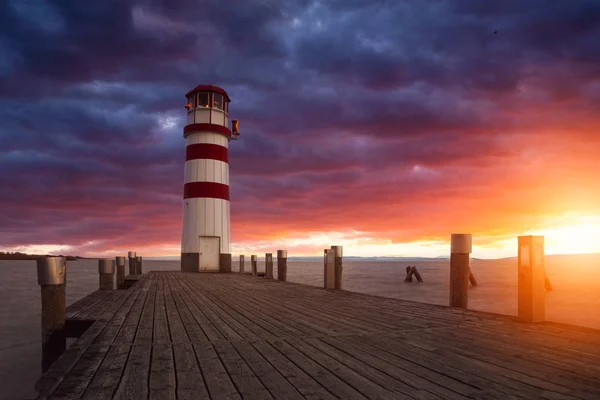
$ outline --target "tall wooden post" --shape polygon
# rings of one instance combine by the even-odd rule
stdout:
[[[338,290],[342,290],[343,263],[342,262],[343,251],[343,246],[332,246],[331,249],[334,253],[334,276],[335,274],[334,283],[334,289]]]
[[[287,281],[287,250],[277,250],[277,264],[278,280],[283,281]]]
[[[141,256],[137,256],[136,259],[136,275],[142,275],[142,258]]]
[[[66,339],[64,330],[64,326],[66,317],[66,299],[65,295],[66,273],[66,257],[45,257],[37,260],[37,271],[38,283],[41,288],[41,325],[42,347],[42,372],[46,372],[49,368],[60,356],[66,350]]]
[[[252,276],[257,276],[257,256],[255,255],[251,255],[251,266]]]
[[[541,322],[545,321],[545,295],[546,291],[545,282],[545,265],[544,236],[518,236],[518,316],[522,321],[531,322]]]
[[[470,254],[472,251],[472,234],[451,234],[451,241],[450,276],[450,297],[449,302],[450,307],[468,308],[468,291],[470,264]]]
[[[335,255],[333,249],[327,249],[325,258],[326,258],[324,273],[324,289],[334,289],[334,280],[335,276],[334,272],[335,268]]]
[[[116,270],[116,285],[118,290],[121,290],[126,289],[125,282],[125,257],[119,256],[115,258]]]
[[[268,279],[273,279],[273,257],[272,253],[266,253],[265,256],[265,278]]]
[[[114,290],[113,280],[114,282],[115,265],[113,260],[109,259],[99,259],[98,263],[99,279],[99,290]]]
[[[132,251],[129,251],[128,253],[129,265],[129,275],[135,275],[136,273],[136,252]]]
[[[244,257],[245,257],[244,255],[240,255],[239,258],[239,273],[243,274],[244,272],[245,262]]]

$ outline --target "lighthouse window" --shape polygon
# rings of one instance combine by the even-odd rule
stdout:
[[[223,107],[223,96],[220,94],[214,93],[213,96],[213,108],[221,109],[222,111]]]
[[[204,107],[208,108],[209,106],[209,93],[204,92],[200,92],[199,94],[198,92],[198,107]]]

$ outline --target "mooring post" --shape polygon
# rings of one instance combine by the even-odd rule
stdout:
[[[411,270],[411,274],[415,276],[418,282],[421,283],[423,282],[423,280],[419,272],[418,271],[416,266],[412,266]]]
[[[116,285],[118,290],[121,290],[126,289],[125,282],[125,257],[119,256],[118,255],[115,259],[116,269]]]
[[[277,250],[277,264],[278,280],[281,281],[287,281],[287,250]]]
[[[99,290],[114,290],[113,280],[114,282],[115,265],[113,260],[109,259],[99,259],[98,265],[99,277]]]
[[[244,273],[245,265],[245,259],[244,261],[245,256],[244,255],[240,255],[239,258],[239,273],[243,274]]]
[[[450,307],[468,308],[468,290],[470,265],[470,254],[472,251],[472,234],[451,234],[451,241],[450,276]]]
[[[266,253],[265,256],[265,278],[268,279],[273,279],[273,257],[272,253]]]
[[[477,286],[478,284],[474,275],[470,269],[469,270],[469,281],[473,287]]]
[[[335,255],[333,249],[326,249],[326,259],[323,277],[324,277],[324,289],[334,289],[334,283],[335,275],[334,271],[335,267]]]
[[[545,269],[544,236],[518,236],[518,316],[522,321],[529,322],[541,322],[545,321],[545,295],[546,291],[545,282],[546,278]]]
[[[129,251],[128,253],[129,265],[129,275],[135,275],[136,273],[136,252],[132,251]]]
[[[257,256],[255,255],[251,255],[251,266],[252,276],[257,276]]]
[[[37,271],[38,283],[41,288],[41,323],[42,345],[42,372],[45,373],[54,362],[59,358],[66,348],[66,339],[64,330],[64,326],[66,317],[66,299],[65,295],[66,273],[66,257],[45,257],[37,260]]]
[[[137,255],[135,264],[136,266],[136,275],[141,275],[142,273],[142,257]]]
[[[332,246],[331,249],[334,253],[334,290],[342,290],[343,262],[342,264],[343,250],[343,246]]]

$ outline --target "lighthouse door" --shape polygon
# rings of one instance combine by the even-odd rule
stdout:
[[[213,237],[199,236],[200,260],[200,271],[204,270],[219,271],[220,246],[220,237]]]

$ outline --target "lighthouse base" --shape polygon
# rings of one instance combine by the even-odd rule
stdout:
[[[231,254],[227,254],[221,253],[220,256],[219,268],[219,272],[224,272],[226,273],[231,272],[232,262],[232,258]]]
[[[199,272],[200,257],[200,253],[181,253],[181,272]]]

